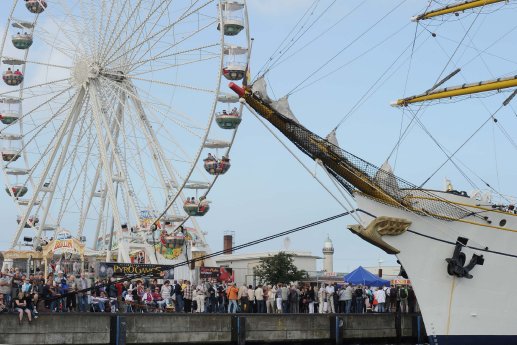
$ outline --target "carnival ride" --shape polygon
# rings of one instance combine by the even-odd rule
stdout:
[[[66,230],[76,239],[86,240],[90,248],[105,255],[107,260],[130,261],[135,252],[145,252],[147,263],[171,262],[184,252],[191,252],[193,247],[202,252],[209,251],[203,232],[195,218],[206,214],[209,209],[207,195],[220,175],[225,174],[230,166],[228,158],[241,117],[242,107],[235,96],[220,91],[226,79],[239,80],[245,77],[250,56],[250,40],[246,1],[223,0],[202,2],[186,0],[153,1],[140,0],[129,6],[127,1],[98,0],[78,1],[13,0],[11,6],[3,4],[7,17],[5,31],[0,46],[4,86],[0,88],[0,132],[3,176],[6,190],[15,206],[18,216],[13,215],[13,228],[18,224],[10,245],[11,250],[15,249],[23,236],[31,236],[35,248]],[[223,163],[208,168],[202,158],[214,150],[224,156]],[[153,225],[163,232],[155,239]],[[232,114],[230,119],[220,115],[228,112]],[[184,225],[185,234],[176,233]],[[170,204],[167,214],[160,213]]]

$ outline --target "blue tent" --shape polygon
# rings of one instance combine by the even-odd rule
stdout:
[[[364,269],[361,265],[359,267],[350,273],[344,276],[344,281],[351,284],[356,285],[377,286],[377,287],[384,286],[390,286],[390,281],[382,279]]]

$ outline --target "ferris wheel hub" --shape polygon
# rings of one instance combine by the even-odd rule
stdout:
[[[83,59],[81,58],[76,61],[72,70],[72,78],[75,84],[79,86],[83,85],[93,80],[98,78],[102,73],[103,69],[100,63],[96,62],[89,61],[88,59]]]

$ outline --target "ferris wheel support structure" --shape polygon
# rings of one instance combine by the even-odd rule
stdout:
[[[52,158],[46,166],[43,176],[40,180],[40,182],[31,200],[27,211],[20,222],[15,236],[11,245],[13,247],[17,244],[22,231],[36,200],[44,185],[51,167],[50,164],[57,154],[58,149],[67,133],[67,130],[70,126],[69,134],[67,138],[65,149],[69,146],[71,139],[71,135],[84,100],[85,94],[85,89],[82,87],[77,96],[74,105],[65,123],[61,128],[57,141],[58,145],[55,146],[52,153]],[[53,183],[57,182],[57,178],[52,178],[50,195],[46,207],[44,208],[42,220],[41,224],[37,232],[37,239],[41,238],[41,233],[45,223],[52,200],[52,198],[55,188]],[[65,154],[61,154],[58,163],[58,167],[53,176],[59,176],[62,168],[65,157]]]

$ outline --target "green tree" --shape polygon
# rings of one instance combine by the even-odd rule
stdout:
[[[287,283],[301,280],[309,276],[305,270],[299,270],[294,264],[293,255],[283,252],[279,252],[278,254],[260,259],[260,263],[254,270],[255,274],[260,282],[267,284]]]

